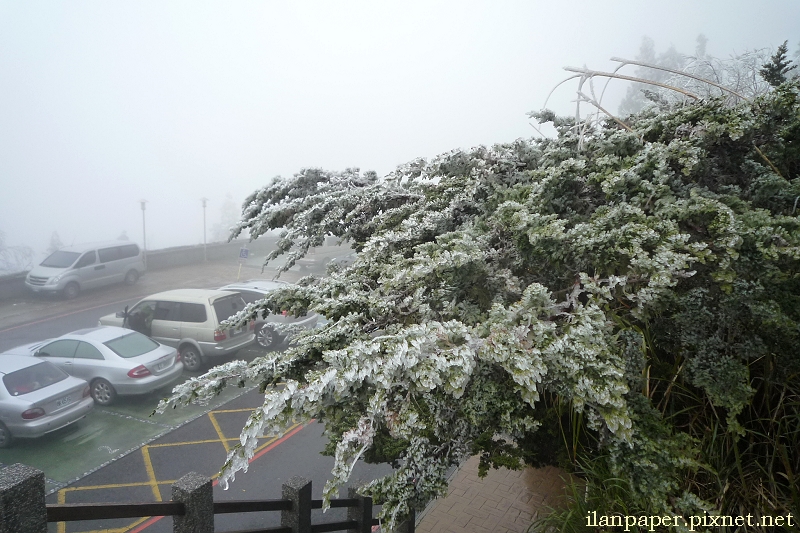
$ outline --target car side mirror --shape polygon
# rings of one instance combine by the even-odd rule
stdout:
[[[45,357],[51,355],[47,353],[42,351],[38,351],[34,353],[34,356],[39,357]]]
[[[116,318],[124,318],[125,316],[125,312],[123,311],[117,311],[115,315]]]

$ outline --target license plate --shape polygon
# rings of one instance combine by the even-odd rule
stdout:
[[[71,396],[66,396],[56,401],[56,408],[61,407],[69,404],[73,402]]]
[[[165,368],[168,364],[167,362],[161,362],[163,363],[158,363],[155,368],[156,371],[159,371]]]

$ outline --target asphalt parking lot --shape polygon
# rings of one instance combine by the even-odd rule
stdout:
[[[172,483],[190,471],[194,471],[214,479],[228,452],[238,439],[242,427],[253,408],[261,404],[262,396],[255,390],[251,390],[237,398],[150,442],[99,470],[49,495],[47,503],[78,503],[168,501]],[[284,435],[266,435],[261,438],[252,464],[254,469],[246,474],[240,473],[228,492],[215,485],[215,499],[257,499],[280,498],[280,483],[295,475],[317,478],[315,497],[319,497],[324,480],[315,471],[330,472],[332,459],[319,456],[321,425],[311,424],[291,426]],[[171,517],[142,517],[137,519],[124,519],[50,524],[50,531],[61,533],[84,533],[104,531],[111,533],[167,532],[172,530]],[[258,513],[253,515],[221,516],[218,531],[279,525],[280,513]],[[284,459],[306,446],[295,441],[304,431],[312,446],[303,451],[303,462]]]
[[[228,389],[209,406],[192,406],[170,412],[158,417],[149,417],[160,399],[168,395],[177,381],[169,386],[146,395],[119,397],[112,406],[96,406],[83,420],[38,439],[18,439],[11,448],[0,450],[0,464],[24,463],[44,471],[46,476],[46,491],[52,492],[89,474],[122,456],[167,433],[244,392],[240,389]],[[98,317],[124,307],[124,301],[134,303],[147,295],[173,288],[194,287],[218,287],[242,279],[274,277],[275,271],[260,272],[263,258],[254,258],[240,269],[236,259],[149,272],[134,286],[121,285],[85,292],[74,300],[66,301],[51,297],[40,296],[0,302],[0,339],[6,343],[5,350],[17,345],[60,335],[76,329],[96,325]],[[264,349],[254,345],[214,364],[236,359],[250,360],[265,353]],[[281,279],[294,282],[306,273],[298,270],[284,273]],[[198,375],[184,371],[183,379]],[[15,339],[15,335],[28,337]]]
[[[312,481],[312,498],[321,498],[323,488],[333,466],[333,458],[320,455],[324,442],[322,436],[323,426],[315,422],[292,425],[281,435],[262,435],[247,473],[239,472],[227,492],[217,485],[217,474],[231,448],[239,439],[240,431],[252,410],[261,404],[263,396],[254,388],[155,439],[100,469],[50,494],[47,503],[85,503],[118,502],[123,503],[169,501],[171,497],[171,485],[186,473],[193,471],[214,479],[214,501],[232,500],[281,499],[281,484],[293,476],[302,476]],[[49,531],[56,533],[167,533],[172,531],[172,517],[142,517],[134,519],[123,519],[49,524]],[[279,526],[280,512],[265,512],[215,516],[215,531],[219,532]],[[389,465],[370,465],[358,463],[352,477],[355,485],[360,480],[371,480],[391,472]],[[346,509],[332,509],[324,514],[319,510],[313,511],[315,523],[344,519]]]

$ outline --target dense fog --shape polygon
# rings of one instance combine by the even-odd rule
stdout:
[[[0,248],[18,250],[28,246],[35,262],[53,243],[67,244],[124,238],[143,244],[143,199],[148,250],[203,242],[203,198],[207,198],[207,241],[223,240],[245,197],[276,175],[290,175],[307,166],[336,170],[357,167],[384,175],[406,161],[443,152],[537,135],[526,114],[543,106],[550,91],[568,75],[565,65],[613,71],[612,56],[635,57],[647,35],[658,53],[693,54],[703,34],[707,53],[723,58],[752,49],[774,49],[788,39],[792,58],[800,46],[800,2],[789,0],[752,3],[732,1],[476,2],[246,2],[224,3],[170,2],[0,2]],[[564,84],[551,95],[547,106],[561,114],[574,114],[575,84]],[[605,95],[604,107],[616,111],[625,95],[626,83],[614,80]]]

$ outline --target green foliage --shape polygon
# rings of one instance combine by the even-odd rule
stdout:
[[[547,515],[535,520],[527,533],[593,533],[599,529],[588,523],[587,517],[596,512],[598,516],[634,516],[646,514],[646,510],[635,506],[630,490],[628,480],[613,475],[608,456],[601,455],[596,457],[582,457],[580,462],[576,467],[576,474],[567,480],[567,497],[570,505],[551,509]],[[640,531],[633,527],[631,531]],[[588,478],[588,482],[581,481]]]
[[[798,66],[792,64],[792,61],[787,58],[788,48],[788,41],[784,41],[778,48],[774,55],[771,56],[770,61],[763,65],[759,73],[771,86],[776,87],[788,80],[788,73]]]
[[[264,407],[255,411],[223,469],[223,483],[244,466],[262,431],[276,431],[297,419],[324,419],[336,464],[324,497],[332,498],[357,459],[386,460],[397,466],[393,474],[362,488],[382,503],[389,529],[410,509],[446,491],[446,470],[474,452],[481,455],[481,467],[554,464],[571,467],[589,490],[576,504],[618,512],[692,514],[709,509],[726,514],[798,513],[797,477],[800,473],[800,366],[796,352],[800,335],[800,214],[794,206],[800,193],[800,93],[794,81],[752,101],[733,106],[714,99],[666,112],[649,111],[629,118],[630,132],[611,122],[579,136],[570,119],[538,114],[556,125],[559,137],[447,153],[429,162],[416,160],[384,179],[352,169],[339,173],[306,169],[291,179],[279,179],[249,197],[238,229],[254,236],[285,226],[279,249],[295,260],[329,234],[349,240],[360,254],[352,265],[270,296],[264,303],[249,307],[236,320],[245,321],[268,308],[312,309],[331,320],[324,328],[299,335],[289,349],[246,364],[233,362],[179,387],[160,408],[210,394],[227,378],[287,385],[266,393]]]

